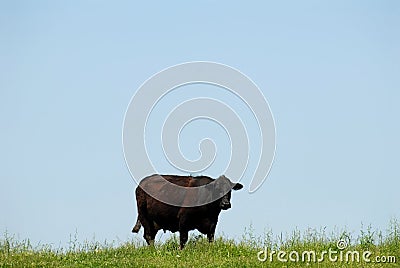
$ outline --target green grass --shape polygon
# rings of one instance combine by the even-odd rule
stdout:
[[[261,237],[256,237],[252,228],[246,229],[240,241],[236,241],[220,237],[210,245],[203,236],[191,236],[184,250],[178,250],[178,236],[174,236],[163,243],[158,243],[153,247],[147,247],[141,242],[130,242],[117,246],[111,244],[94,242],[79,244],[75,241],[70,243],[69,249],[57,249],[45,245],[33,247],[28,239],[20,241],[6,234],[0,241],[0,267],[261,267],[377,267],[400,267],[400,223],[394,219],[387,230],[383,232],[374,230],[370,227],[363,228],[357,236],[347,231],[336,232],[327,234],[325,229],[310,229],[304,232],[296,230],[287,235],[274,235],[270,230]],[[280,262],[275,254],[272,262],[268,259],[264,262],[260,262],[257,258],[257,254],[266,247],[268,252],[281,250],[287,252],[286,259],[291,252],[295,251],[299,253],[312,250],[318,253],[328,249],[337,250],[337,242],[340,238],[347,242],[349,246],[342,251],[352,251],[371,251],[371,263],[351,261],[346,263],[345,259],[331,263],[326,255],[324,262],[308,262],[296,261]],[[375,256],[395,256],[395,263],[375,263]]]

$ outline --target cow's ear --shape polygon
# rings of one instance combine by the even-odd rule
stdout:
[[[233,187],[232,189],[235,190],[239,190],[243,188],[243,185],[239,183],[236,183]]]

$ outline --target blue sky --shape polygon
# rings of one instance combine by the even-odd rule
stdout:
[[[399,106],[400,96],[400,3],[396,1],[287,1],[244,4],[223,1],[134,3],[129,1],[1,1],[0,6],[0,190],[0,232],[8,232],[33,241],[56,244],[65,243],[76,230],[80,239],[104,239],[125,241],[135,237],[129,233],[137,215],[133,192],[135,185],[125,165],[122,149],[122,125],[125,111],[130,99],[140,85],[153,74],[172,65],[195,60],[220,62],[241,70],[257,84],[267,99],[275,118],[277,138],[276,158],[268,179],[253,195],[241,190],[232,196],[233,209],[222,213],[217,231],[229,237],[239,237],[251,223],[258,234],[268,227],[275,233],[311,227],[347,228],[351,231],[359,230],[362,222],[384,230],[392,217],[399,217],[399,197],[400,177],[398,166],[400,146]],[[190,135],[182,140],[184,152],[196,154],[197,145]],[[252,178],[244,178],[243,183],[247,186]],[[218,131],[210,124],[208,132]]]

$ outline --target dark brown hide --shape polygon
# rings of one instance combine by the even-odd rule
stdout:
[[[239,190],[244,186],[239,183],[232,183],[226,176],[221,176],[215,180],[209,177],[203,176],[194,177],[188,176],[164,175],[153,175],[143,179],[136,189],[136,197],[138,212],[138,218],[131,232],[138,232],[142,225],[144,228],[144,238],[149,245],[153,243],[157,232],[161,229],[173,232],[180,231],[180,248],[182,249],[187,241],[189,231],[196,229],[202,233],[207,235],[209,242],[213,241],[216,226],[220,212],[231,207],[230,200],[231,194],[231,190]],[[191,207],[190,204],[200,200],[202,205]],[[158,200],[168,200],[167,203]]]

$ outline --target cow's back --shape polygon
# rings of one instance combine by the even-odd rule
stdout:
[[[156,186],[156,185],[160,186],[165,185],[166,181],[179,186],[186,187],[195,187],[207,184],[215,180],[211,178],[206,176],[198,176],[194,177],[190,176],[168,175],[161,175],[155,174],[144,178],[139,184],[141,186],[149,185],[150,184]]]

